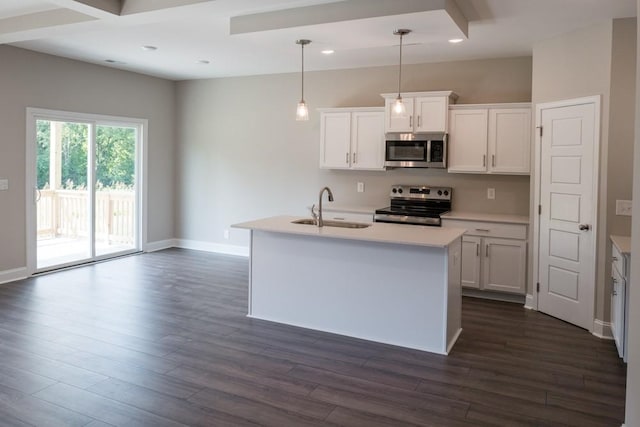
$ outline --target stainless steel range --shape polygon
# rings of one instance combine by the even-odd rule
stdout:
[[[375,222],[396,223],[435,226],[441,226],[441,220],[440,215],[451,210],[451,204],[452,188],[448,187],[438,187],[393,185],[390,193],[391,199],[391,205],[385,208],[376,210],[374,218]]]

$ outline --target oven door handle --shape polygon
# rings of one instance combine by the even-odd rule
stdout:
[[[426,151],[427,149],[426,156],[426,162],[429,163],[431,162],[431,140],[429,140],[428,142],[427,140],[427,144]]]

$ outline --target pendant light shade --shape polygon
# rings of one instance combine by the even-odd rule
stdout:
[[[394,31],[394,35],[400,36],[399,53],[399,62],[398,85],[398,95],[392,106],[392,113],[393,117],[406,117],[406,108],[401,95],[402,71],[402,57],[403,37],[412,31],[408,29],[398,29]]]
[[[296,44],[301,45],[301,99],[297,106],[296,115],[296,121],[306,121],[309,119],[309,115],[308,108],[304,99],[304,47],[312,42],[306,39],[296,40]]]

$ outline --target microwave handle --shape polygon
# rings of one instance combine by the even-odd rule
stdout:
[[[427,144],[426,162],[429,163],[431,162],[431,140],[429,140],[428,139]]]

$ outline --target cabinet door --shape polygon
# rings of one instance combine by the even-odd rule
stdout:
[[[485,238],[483,241],[483,252],[484,257],[483,268],[483,289],[488,290],[521,294],[525,294],[526,254],[526,242],[519,240],[515,240],[491,238]]]
[[[351,112],[341,112],[337,113],[322,113],[321,118],[320,168],[345,169],[350,168],[350,163],[351,121]]]
[[[481,244],[481,237],[463,236],[462,243],[462,272],[461,283],[463,287],[480,289],[480,277],[481,256],[480,252]]]
[[[490,172],[494,173],[517,174],[530,174],[530,166],[531,114],[530,108],[514,108],[512,109],[490,109],[489,114],[488,136]]]
[[[405,117],[394,117],[392,114],[392,106],[395,100],[391,98],[385,98],[385,132],[413,132],[414,98],[403,97],[403,101],[405,105],[406,111]]]
[[[612,284],[611,307],[611,327],[616,346],[620,357],[624,357],[625,321],[625,296],[626,284],[624,279],[615,268],[612,268]]]
[[[469,110],[451,110],[449,120],[449,142],[448,146],[449,160],[448,172],[487,172],[487,136],[488,110],[485,109]]]
[[[415,132],[447,132],[448,110],[448,97],[420,97],[415,99]]]
[[[354,112],[352,115],[352,124],[351,128],[352,132],[351,141],[352,156],[351,163],[352,168],[357,169],[380,170],[384,170],[384,154],[385,146],[384,123],[384,112]]]

